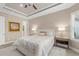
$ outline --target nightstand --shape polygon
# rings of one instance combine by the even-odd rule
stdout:
[[[67,38],[59,37],[55,37],[55,46],[57,46],[65,48],[69,48],[69,39]]]

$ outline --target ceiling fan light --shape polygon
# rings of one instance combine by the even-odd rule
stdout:
[[[20,7],[23,7],[23,4],[20,4]]]

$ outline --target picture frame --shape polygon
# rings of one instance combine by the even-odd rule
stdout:
[[[20,31],[20,23],[16,22],[9,22],[9,31]]]

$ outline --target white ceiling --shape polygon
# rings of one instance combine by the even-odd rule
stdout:
[[[31,7],[26,8],[20,7],[20,3],[0,3],[0,12],[5,12],[3,13],[10,14],[11,15],[20,17],[27,20],[31,19],[45,15],[49,14],[60,11],[61,10],[63,10],[71,7],[76,4],[72,3],[61,3],[63,4],[57,3],[38,3],[34,5],[36,5],[38,9],[36,10]]]
[[[7,7],[13,10],[13,9],[27,16],[29,16],[41,10],[43,10],[51,6],[53,6],[59,3],[37,3],[33,4],[37,7],[37,10],[35,10],[32,6],[25,8],[20,6],[21,3],[9,3],[4,4],[7,6],[5,7]],[[26,3],[22,3],[22,4],[26,5],[24,4],[28,4]],[[32,3],[31,2],[31,4],[32,4]]]

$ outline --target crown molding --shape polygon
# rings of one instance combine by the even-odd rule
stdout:
[[[63,10],[64,10],[73,6],[74,5],[76,4],[74,3],[64,3],[55,7],[53,7],[43,11],[33,15],[28,17],[27,19],[29,20],[30,18],[30,20],[34,18],[42,16],[53,13]]]
[[[19,17],[26,20],[27,19],[26,15],[22,13],[10,8],[6,6],[4,5],[6,4],[0,4],[0,12],[1,12],[11,15]]]

